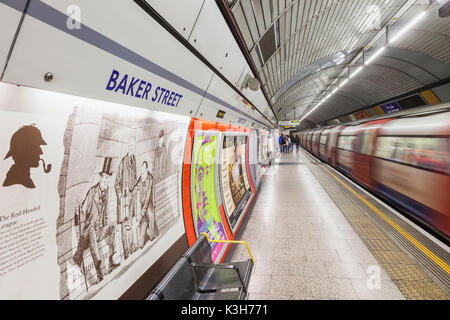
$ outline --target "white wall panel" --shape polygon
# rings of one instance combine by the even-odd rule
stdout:
[[[241,50],[233,39],[229,44],[227,54],[228,54],[221,67],[219,71],[235,86],[238,84],[243,68],[248,64],[242,54]]]
[[[231,112],[236,122],[240,118],[246,119],[247,121],[245,125],[250,126],[256,119],[270,127],[270,123],[255,110],[250,109],[243,101],[243,98],[232,89],[226,85],[222,79],[217,76],[214,76],[208,89],[208,94],[213,95],[221,99],[227,99],[227,102],[230,104],[230,108],[234,108],[235,112]],[[203,119],[219,121],[216,117],[217,111],[221,106],[210,99],[204,99],[201,104],[200,108],[195,116]],[[229,112],[230,109],[226,110],[222,109],[223,110]],[[233,124],[236,124],[234,121]]]
[[[9,7],[2,3],[0,3],[0,19],[1,23],[0,28],[0,77],[4,69],[8,54],[10,50],[14,37],[22,15],[23,10],[25,6],[26,2],[25,0],[15,0],[14,3],[17,9],[13,9]]]
[[[235,41],[233,36],[216,3],[212,0],[206,0],[204,4],[189,40],[192,45],[217,69],[233,84],[237,81],[246,62],[238,46]]]
[[[81,8],[81,30],[70,30],[65,28],[65,13],[69,5],[73,4],[73,0],[32,1],[28,13],[42,20],[26,16],[3,81],[115,102],[138,106],[155,110],[187,115],[199,105],[204,91],[212,76],[212,71],[207,67],[134,3],[124,0],[117,0],[114,6],[106,6],[100,1],[79,0],[75,3]],[[119,71],[121,75],[128,74],[130,78],[135,77],[151,83],[153,87],[150,93],[152,98],[157,87],[163,87],[183,95],[177,108],[148,100],[106,90],[113,69]],[[55,79],[49,83],[44,81],[44,75],[48,72],[54,73]],[[111,17],[120,17],[120,21]],[[43,35],[37,38],[36,34]]]
[[[189,0],[187,5],[181,5],[179,0],[145,0],[149,4],[185,38],[188,39],[192,31],[195,22],[197,18],[201,8],[205,0]]]
[[[124,0],[117,0],[113,6],[106,6],[100,1],[79,0],[75,2],[81,13],[81,29],[67,29],[67,13],[68,7],[75,4],[73,0],[46,0],[44,1],[32,1],[26,16],[3,81],[11,83],[125,104],[160,111],[191,116],[197,109],[213,76],[213,72],[134,3]],[[116,91],[125,74],[128,75],[128,85],[134,77],[152,85],[146,99],[138,98],[133,95],[138,89],[140,82],[131,90]],[[158,87],[174,92],[173,97],[181,97],[176,107],[161,103],[164,98],[153,101]],[[121,73],[113,90],[106,90],[114,69]],[[220,100],[213,96],[208,98],[219,102],[223,111],[232,112],[224,109],[231,97],[223,96]],[[48,72],[54,73],[54,79],[50,82],[44,82],[44,75]],[[36,34],[42,35],[37,39]],[[241,70],[235,73],[240,74]]]

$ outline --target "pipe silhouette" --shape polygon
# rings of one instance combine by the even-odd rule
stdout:
[[[43,167],[43,169],[46,174],[50,173],[50,172],[52,168],[52,164],[48,164],[46,165],[44,160],[42,159],[39,160],[42,161]]]

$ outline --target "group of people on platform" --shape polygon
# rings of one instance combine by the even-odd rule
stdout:
[[[298,138],[293,135],[281,134],[279,138],[280,153],[285,154],[293,153],[294,151],[294,146],[295,148],[297,153],[299,150],[300,142]]]

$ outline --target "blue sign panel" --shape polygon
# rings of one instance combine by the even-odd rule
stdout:
[[[395,112],[400,111],[402,110],[400,106],[397,102],[393,102],[381,106],[382,110],[387,114],[388,114]]]

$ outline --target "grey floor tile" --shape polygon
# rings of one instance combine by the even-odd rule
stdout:
[[[369,300],[404,300],[405,298],[398,289],[391,281],[381,280],[378,289],[371,281],[368,285],[369,280],[357,279],[351,279],[352,285],[356,293],[360,299]]]
[[[287,299],[286,296],[284,296],[280,294],[265,294],[249,293],[248,298],[248,300],[289,300],[291,299]],[[291,296],[287,297],[290,298],[290,297]]]
[[[271,292],[270,288],[272,280],[272,276],[270,275],[263,275],[253,274],[250,281],[249,286],[248,292],[250,293],[254,293],[263,294],[263,293],[268,294]]]
[[[337,299],[352,300],[359,299],[355,292],[349,279],[344,279],[322,278],[311,278],[309,280],[312,292],[312,297],[319,299]]]
[[[273,252],[273,259],[276,261],[282,261],[287,263],[292,262],[299,262],[306,261],[305,253],[303,250],[295,248],[287,248],[279,249],[275,248]]]
[[[331,262],[329,263],[325,263],[325,267],[330,278],[334,278],[357,279],[367,279],[367,275],[361,264],[355,263],[335,263]]]
[[[346,241],[350,248],[351,249],[367,249],[367,247],[362,240],[358,239],[348,239],[344,240]]]
[[[288,276],[290,275],[290,271],[289,264],[285,263],[282,261],[271,260],[267,260],[263,262],[265,263],[256,263],[255,265],[254,274],[265,275],[284,275]]]
[[[324,262],[311,262],[305,261],[303,262],[291,262],[290,266],[291,274],[296,276],[311,277],[320,277],[327,278],[328,276],[327,270],[326,270]]]
[[[317,240],[318,242],[318,246],[324,250],[333,250],[337,249],[346,250],[350,250],[350,248],[345,240],[341,239],[320,239],[322,240]]]
[[[336,249],[338,255],[342,262],[347,263],[358,263],[373,264],[377,264],[377,261],[373,256],[368,249],[360,249],[348,250]]]
[[[381,276],[381,280],[391,281],[391,279],[389,276],[381,266],[377,263],[362,263],[362,265],[363,269],[368,277],[371,276],[372,276],[376,273],[379,272]]]
[[[306,258],[308,262],[341,262],[341,261],[336,251],[337,250],[313,250],[311,251],[307,251],[305,252]]]
[[[271,293],[274,294],[279,294],[286,297],[290,297],[290,299],[296,299],[301,297],[312,296],[310,285],[309,287],[308,279],[304,277],[298,276],[272,276]]]

